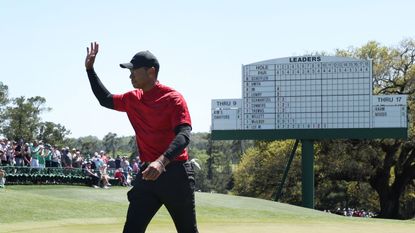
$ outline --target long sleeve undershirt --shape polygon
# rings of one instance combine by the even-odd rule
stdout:
[[[178,125],[175,129],[175,133],[176,135],[174,139],[164,154],[164,156],[170,160],[171,161],[182,153],[182,152],[188,145],[190,141],[190,138],[191,126],[187,124],[180,124],[182,125]]]
[[[163,155],[171,161],[182,153],[182,152],[188,145],[190,141],[191,130],[191,126],[187,124],[182,124],[175,127],[174,131],[176,136],[175,137]],[[105,87],[102,83],[93,68],[86,71],[87,72],[89,80],[92,90],[94,94],[98,100],[101,106],[111,109],[114,109],[113,96]]]
[[[87,72],[91,87],[94,94],[98,100],[101,106],[111,109],[114,109],[113,99],[113,95],[107,90],[98,77],[94,69],[88,69]]]

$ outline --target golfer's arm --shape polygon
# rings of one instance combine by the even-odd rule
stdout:
[[[179,156],[188,145],[190,141],[191,126],[187,124],[181,124],[175,128],[175,132],[176,136],[175,137],[167,149],[160,158],[163,163],[163,164],[167,165],[170,161],[174,160],[177,156]]]
[[[87,72],[89,80],[92,90],[94,94],[98,100],[101,106],[111,109],[114,109],[114,106],[112,94],[107,90],[98,77],[94,70],[95,69],[88,69]]]

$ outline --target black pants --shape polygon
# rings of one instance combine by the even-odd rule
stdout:
[[[178,233],[197,233],[194,192],[194,171],[190,162],[173,162],[166,167],[166,171],[159,176],[157,180],[153,181],[143,180],[141,172],[145,170],[145,167],[138,173],[133,187],[128,193],[129,207],[123,233],[144,233],[149,223],[160,207],[164,204],[173,220]]]
[[[91,186],[95,186],[93,185],[98,186],[99,184],[100,178],[97,176],[93,176],[91,175],[87,177],[90,179],[87,179],[86,184],[86,185]]]
[[[52,167],[52,161],[48,160],[46,160],[45,163],[45,167]]]
[[[59,162],[56,162],[52,161],[51,164],[52,167],[59,167]]]

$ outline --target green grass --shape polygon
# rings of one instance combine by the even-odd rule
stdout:
[[[6,189],[0,189],[0,232],[58,232],[66,233],[89,232],[121,232],[123,225],[128,204],[126,196],[128,188],[116,187],[107,190],[76,186],[7,186]],[[344,232],[351,233],[355,232],[376,233],[404,233],[415,232],[415,221],[405,221],[374,219],[343,217],[309,209],[258,199],[217,194],[203,193],[196,193],[197,218],[200,232],[212,233],[217,232],[259,233],[266,232],[272,232],[295,233],[299,232],[320,233]],[[162,207],[150,224],[147,232],[176,232],[172,221],[166,210]]]

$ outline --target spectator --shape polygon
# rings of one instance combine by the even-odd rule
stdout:
[[[101,150],[100,153],[101,159],[106,165],[108,163],[108,159],[106,154],[105,151]]]
[[[112,169],[116,169],[116,166],[115,159],[111,157],[108,157],[108,163],[107,163],[109,168]]]
[[[5,184],[5,180],[6,182],[5,178],[6,174],[4,170],[0,169],[0,188],[4,188]]]
[[[19,142],[18,143],[14,142],[13,144],[14,149],[14,153],[15,165],[18,166],[23,166],[24,164],[23,147],[22,148],[23,140],[19,140]]]
[[[52,167],[60,167],[61,165],[61,153],[58,149],[57,146],[54,146],[52,149]]]
[[[92,158],[91,169],[96,170],[95,162],[99,154],[97,153],[99,152],[94,152],[94,157]]]
[[[132,170],[135,175],[138,174],[138,173],[140,170],[139,164],[136,159],[133,159],[132,164]]]
[[[100,177],[95,173],[93,171],[91,168],[91,162],[88,161],[88,162],[84,164],[83,170],[85,175],[91,179],[87,181],[87,185],[91,185],[90,186],[95,188],[99,188]]]
[[[95,156],[93,161],[95,164],[95,170],[99,171],[99,172],[101,171],[101,167],[105,164],[104,163],[102,160],[100,155],[99,154]]]
[[[83,162],[83,158],[79,150],[76,149],[74,153],[73,154],[72,164],[74,168],[79,168],[81,167]]]
[[[0,150],[5,151],[6,144],[6,140],[4,139],[0,139]]]
[[[67,168],[72,166],[72,161],[68,154],[69,154],[69,148],[67,147],[63,147],[65,148],[62,148],[61,158],[61,162],[62,166],[63,167]]]
[[[0,155],[1,165],[3,166],[7,166],[7,158],[3,148],[1,146],[0,148]]]
[[[71,151],[68,151],[68,155],[67,153],[69,160],[70,158],[70,167],[72,168],[76,159],[76,148],[72,148]]]
[[[49,144],[45,144],[44,149],[44,153],[43,155],[45,159],[45,167],[52,167],[52,146]]]
[[[24,166],[30,166],[30,165],[31,158],[30,147],[29,143],[25,143],[22,150],[24,162]]]
[[[124,169],[120,168],[119,169],[118,168],[114,174],[114,178],[117,179],[122,186],[128,186],[128,183],[126,177],[124,175],[123,170]]]
[[[107,173],[107,166],[106,164],[102,164],[104,165],[100,166],[100,174],[101,178],[100,183],[101,181],[101,187],[106,188],[108,188],[112,185],[109,182],[109,175]]]
[[[69,149],[70,148],[66,147],[67,151],[66,156],[67,161],[65,162],[67,162],[66,167],[68,168],[72,168],[72,165],[73,155]],[[73,147],[72,152],[74,149]],[[75,150],[76,152],[76,149]]]
[[[8,165],[13,166],[14,166],[15,162],[14,157],[14,147],[16,146],[16,142],[12,142],[8,141],[7,144],[6,149],[5,153],[6,151],[7,162],[8,160]]]
[[[39,146],[38,161],[39,168],[45,168],[46,166],[46,157],[48,156],[49,152],[50,152],[48,148],[45,148],[45,144],[44,146],[43,143],[39,142],[40,145]]]
[[[130,161],[128,161],[126,156],[123,156],[122,158],[121,165],[122,170],[123,168],[125,178],[128,180],[129,176],[128,178],[128,175],[131,170],[131,168],[129,162]]]
[[[120,155],[117,155],[116,159],[115,160],[115,164],[116,166],[115,167],[116,169],[121,168],[121,160]]]
[[[31,146],[30,145],[31,162],[31,167],[34,168],[39,168],[39,160],[38,160],[40,156],[41,145],[39,144],[37,140],[34,140]]]

